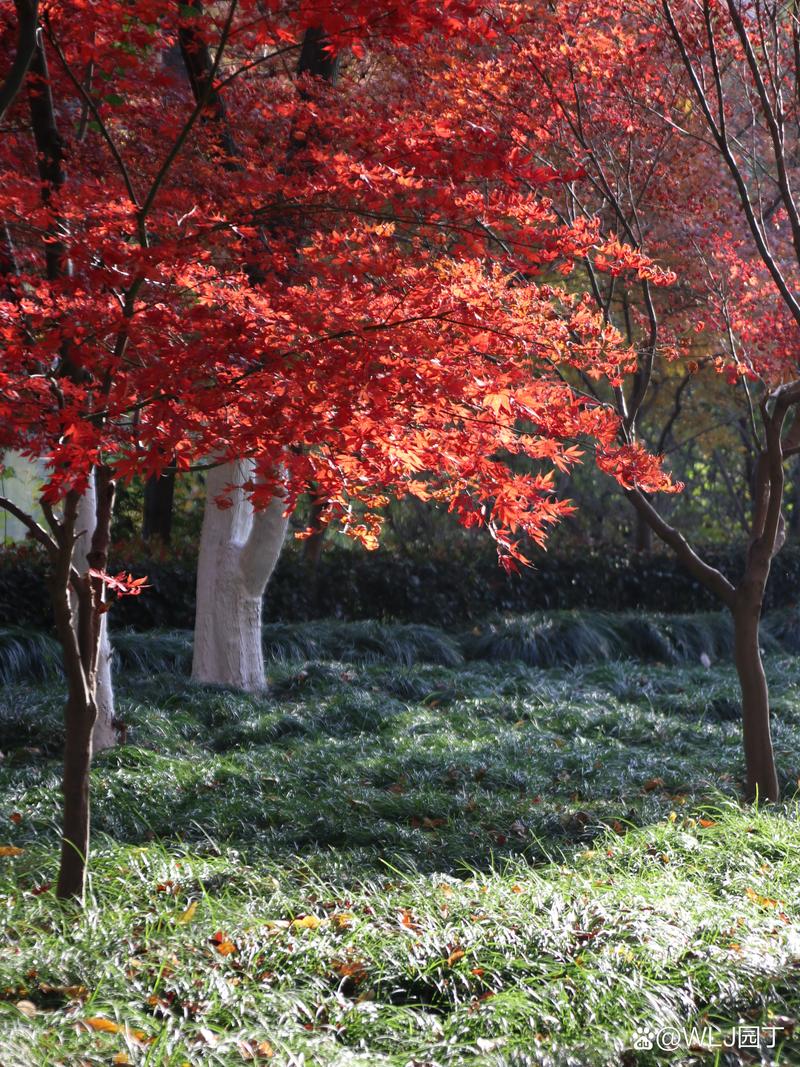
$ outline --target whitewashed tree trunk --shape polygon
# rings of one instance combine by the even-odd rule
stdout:
[[[255,511],[242,490],[234,490],[232,507],[219,509],[215,501],[229,485],[239,485],[253,478],[250,462],[230,462],[210,470],[207,475],[206,500],[199,552],[192,677],[199,682],[229,685],[247,691],[258,691],[266,686],[262,644],[262,598],[283,546],[288,523],[282,497],[275,497],[265,510]]]
[[[115,714],[111,667],[112,650],[107,627],[107,615],[103,615],[101,621],[97,674],[97,704],[98,712],[92,735],[92,749],[94,753],[113,747],[117,744],[117,734],[114,723]],[[82,575],[90,569],[87,556],[91,548],[91,540],[96,524],[96,493],[93,475],[80,501],[76,524],[77,537],[73,551],[73,564]],[[77,606],[73,603],[73,617],[77,620]]]

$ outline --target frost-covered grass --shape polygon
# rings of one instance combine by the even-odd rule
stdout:
[[[793,798],[781,809],[739,807],[741,768],[735,680],[728,666],[696,664],[595,660],[544,670],[504,657],[531,620],[501,620],[477,634],[449,636],[428,628],[327,624],[269,628],[271,693],[258,698],[191,684],[185,676],[186,635],[131,635],[121,641],[120,712],[129,724],[129,745],[98,757],[94,771],[94,851],[89,902],[81,915],[57,905],[49,889],[57,854],[60,694],[55,681],[7,685],[0,696],[0,843],[23,851],[0,859],[0,1064],[5,1067],[124,1063],[155,1065],[268,1063],[318,1065],[522,1065],[800,1063],[790,1021],[800,1010],[800,814]],[[769,655],[778,753],[788,799],[800,775],[800,662],[781,652]],[[632,1050],[638,1030],[693,1025],[702,1042],[727,1035],[732,1025],[775,1025],[776,1049],[727,1051],[682,1047],[667,1056]]]

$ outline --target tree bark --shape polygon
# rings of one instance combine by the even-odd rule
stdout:
[[[75,898],[82,900],[84,893],[90,834],[90,768],[93,750],[92,745],[93,718],[96,714],[96,707],[87,693],[70,694],[65,712],[66,732],[63,778],[63,814],[62,847],[56,895],[63,899]]]
[[[234,490],[232,507],[218,508],[216,500],[228,486],[248,481],[252,474],[249,462],[224,463],[207,474],[207,492],[198,563],[196,617],[192,677],[199,682],[227,685],[248,691],[258,691],[266,687],[261,631],[263,595],[280,553],[288,525],[282,497],[275,497],[265,510],[256,512],[241,489]]]
[[[737,591],[737,602],[733,609],[734,631],[734,659],[742,695],[743,740],[746,769],[746,790],[748,799],[777,801],[780,795],[770,725],[769,691],[761,655],[759,635],[763,593],[760,583],[750,583],[745,579]]]
[[[166,546],[171,540],[175,481],[175,468],[173,464],[157,476],[151,476],[145,484],[142,535],[145,541],[157,539]]]
[[[281,550],[287,527],[282,496],[278,496],[262,511],[256,513],[242,493],[236,491],[233,508],[220,510],[214,501],[227,486],[248,481],[247,465],[229,462],[209,472],[198,568],[195,633],[192,676],[196,681],[229,685],[254,692],[266,686],[263,658],[261,628],[263,595]],[[208,92],[211,63],[208,48],[196,26],[185,25],[180,29],[179,43],[195,101],[205,100],[206,116],[217,123],[224,167],[237,170],[240,151],[229,129],[224,101],[216,91]],[[328,40],[322,26],[306,28],[297,67],[297,75],[313,75],[335,84],[338,71],[338,57],[327,49]],[[244,264],[252,283],[264,280],[257,264]],[[300,145],[291,131],[286,156],[288,165]],[[190,5],[197,14],[203,13],[203,0],[192,0]],[[272,232],[283,224],[277,215]]]
[[[95,701],[96,706],[92,740],[93,753],[117,746],[117,736],[111,665],[113,652],[108,632],[107,614],[103,613],[99,620]],[[97,523],[97,493],[94,475],[92,475],[87,489],[78,502],[75,531],[76,535],[72,564],[80,575],[86,577],[90,567],[89,558]],[[80,614],[77,595],[73,592],[71,596],[74,626],[77,624]]]
[[[0,121],[2,121],[8,109],[13,103],[23,84],[36,48],[36,35],[38,23],[38,0],[14,0],[18,19],[17,44],[12,64],[0,87]]]
[[[757,541],[749,547],[744,577],[735,587],[720,573],[703,561],[680,534],[664,520],[640,492],[635,491],[629,496],[643,520],[647,521],[657,535],[674,550],[681,561],[694,576],[719,597],[731,612],[734,625],[734,661],[740,685],[742,705],[743,743],[746,771],[746,794],[749,799],[777,801],[780,796],[770,725],[769,689],[760,651],[760,620],[772,553],[775,547],[775,536],[771,538],[766,547]],[[782,484],[776,491],[782,492]]]
[[[634,548],[637,553],[648,554],[652,553],[653,543],[653,532],[651,527],[647,522],[641,512],[635,511],[636,523],[634,533]]]
[[[73,544],[80,499],[73,490],[64,501],[64,519],[60,522],[47,513],[53,535],[51,555],[53,566],[50,588],[56,628],[61,645],[68,692],[65,714],[66,737],[64,750],[62,844],[56,896],[63,899],[83,899],[88,854],[90,821],[89,779],[92,750],[92,730],[97,709],[91,691],[91,677],[86,668],[86,655],[91,655],[91,597],[91,588],[85,578],[76,582],[72,566]]]

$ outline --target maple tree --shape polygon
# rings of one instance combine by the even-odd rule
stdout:
[[[538,164],[458,90],[457,72],[493,49],[493,32],[475,4],[260,3],[240,0],[210,8],[145,0],[73,9],[55,1],[42,5],[36,48],[24,89],[6,116],[11,125],[0,148],[0,216],[4,225],[0,447],[47,459],[50,474],[41,496],[45,526],[4,499],[51,556],[50,590],[67,673],[64,826],[59,895],[81,896],[89,841],[88,772],[97,707],[98,663],[109,588],[132,584],[106,575],[115,482],[201,464],[237,475],[216,475],[219,504],[246,493],[258,516],[290,511],[312,483],[347,533],[373,546],[386,496],[412,494],[448,506],[464,524],[486,526],[508,566],[521,559],[520,532],[539,542],[570,505],[553,497],[551,472],[579,462],[582,441],[592,439],[597,462],[628,487],[671,489],[657,461],[636,444],[618,441],[618,415],[581,395],[559,372],[571,366],[619,385],[634,363],[628,346],[584,298],[541,278],[600,252],[599,269],[627,269],[660,282],[668,279],[644,256],[599,241],[592,225],[560,225],[540,192],[565,176]],[[300,70],[300,93],[288,57],[300,55],[311,34],[349,62],[337,91]],[[15,29],[6,18],[2,41],[6,68],[13,64]],[[515,474],[504,460],[513,454],[530,457],[534,470]],[[75,566],[74,541],[90,535],[85,567]]]
[[[756,454],[748,544],[740,576],[731,578],[711,565],[638,485],[625,490],[641,519],[733,614],[736,662],[742,693],[743,731],[748,793],[775,800],[780,796],[771,736],[768,687],[759,648],[759,623],[771,561],[785,540],[783,511],[784,461],[796,454],[800,443],[796,343],[800,227],[794,190],[800,158],[798,97],[800,28],[795,6],[709,1],[620,4],[567,2],[516,8],[503,65],[474,89],[505,115],[520,144],[536,144],[556,167],[563,159],[582,168],[582,177],[557,191],[555,207],[565,224],[596,225],[606,248],[630,261],[635,252],[661,259],[677,272],[676,284],[657,290],[646,270],[631,284],[612,262],[604,278],[596,260],[585,262],[590,290],[606,321],[615,323],[637,350],[638,364],[629,386],[598,390],[582,375],[584,386],[619,415],[620,440],[630,444],[641,441],[641,414],[658,378],[682,361],[684,390],[698,371],[697,349],[738,392]],[[683,393],[677,393],[669,420],[679,418]],[[743,502],[750,498],[751,486],[739,487]]]

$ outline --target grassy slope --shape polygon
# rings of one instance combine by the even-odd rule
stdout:
[[[456,642],[432,630],[327,626],[270,629],[272,697],[252,698],[190,684],[174,670],[186,663],[186,640],[180,636],[127,638],[120,706],[131,728],[128,747],[99,757],[94,774],[95,853],[89,905],[82,916],[62,912],[42,886],[52,876],[56,845],[59,695],[52,683],[8,686],[1,697],[0,841],[25,851],[0,860],[0,897],[5,913],[0,950],[0,1054],[1,1067],[123,1062],[154,1065],[268,1063],[347,1064],[649,1064],[648,1055],[627,1053],[637,1028],[708,1019],[723,1026],[800,1011],[800,827],[794,802],[781,812],[742,810],[733,803],[740,771],[734,683],[729,669],[614,662],[541,671],[518,662],[460,661],[464,653],[502,656],[520,648],[520,622]],[[795,659],[771,657],[777,743],[789,793],[800,772],[800,676]],[[748,1062],[684,1049],[661,1063]],[[756,1062],[800,1063],[791,1039]],[[109,1019],[124,1025],[117,1033],[92,1030],[79,1020]],[[169,672],[154,676],[132,670],[136,664]]]

